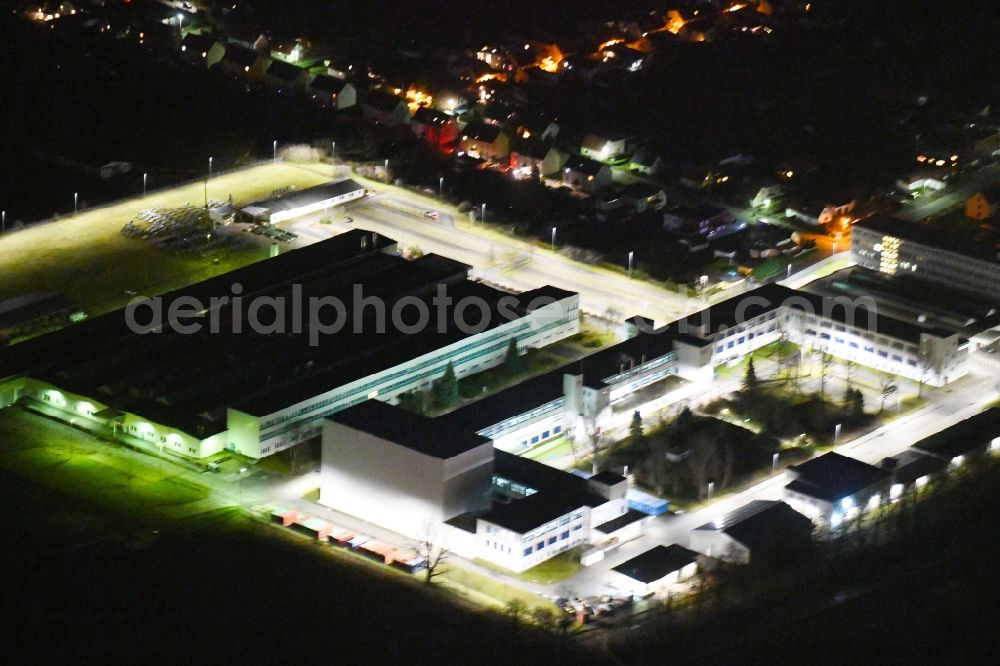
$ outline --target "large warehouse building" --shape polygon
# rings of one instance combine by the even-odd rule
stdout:
[[[0,361],[0,407],[19,401],[34,402],[69,418],[87,418],[114,435],[134,437],[181,455],[200,458],[228,449],[257,459],[319,435],[323,417],[370,399],[390,401],[408,390],[427,387],[451,365],[459,378],[501,363],[512,339],[522,348],[545,346],[577,332],[579,325],[578,294],[548,287],[513,295],[467,279],[469,266],[431,254],[410,262],[396,255],[395,242],[367,231],[352,231],[160,297],[164,313],[192,299],[204,305],[199,314],[208,319],[200,331],[187,334],[164,324],[162,332],[138,334],[131,331],[121,310],[11,347]],[[338,300],[343,312],[328,306],[314,323],[307,313],[311,297]],[[413,318],[422,307],[434,315],[422,327]],[[262,319],[267,325],[253,333],[248,322]],[[443,289],[452,304],[439,305],[436,299]],[[403,327],[389,322],[402,317]]]
[[[245,219],[264,224],[274,224],[328,210],[332,208],[364,197],[367,189],[352,179],[343,179],[298,191],[294,191],[268,200],[253,203],[241,209],[241,216]]]

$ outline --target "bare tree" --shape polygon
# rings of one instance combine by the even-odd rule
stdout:
[[[443,573],[441,566],[450,556],[450,550],[440,541],[437,527],[431,521],[426,521],[419,535],[415,548],[417,555],[425,560],[424,583],[431,584],[436,577]]]
[[[933,370],[933,360],[926,349],[922,349],[920,352],[919,368],[920,372],[918,384],[918,397],[922,397],[923,393],[923,388],[926,382],[928,374]]]
[[[853,376],[858,364],[854,360],[849,360],[845,363],[846,377],[846,382],[849,389],[852,385]]]
[[[818,354],[820,363],[820,385],[819,392],[820,396],[823,396],[825,392],[825,385],[830,368],[833,362],[833,358],[830,353],[821,350]]]
[[[890,374],[886,373],[879,376],[879,384],[881,401],[879,414],[880,413],[884,412],[885,402],[886,398],[896,392],[897,388],[894,382],[894,376]]]
[[[598,472],[598,464],[603,435],[601,427],[598,421],[597,415],[588,415],[584,417],[584,423],[586,434],[591,445],[592,453],[592,467],[595,474]]]

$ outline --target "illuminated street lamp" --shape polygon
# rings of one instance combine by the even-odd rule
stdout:
[[[443,189],[444,177],[442,176],[440,177],[439,178],[439,198],[443,198]]]
[[[388,175],[389,161],[387,157],[384,161],[384,183],[388,185]]]
[[[336,141],[332,141],[331,144],[331,164],[335,164],[335,163]]]
[[[243,504],[242,493],[242,482],[243,476],[248,469],[245,467],[241,467],[239,471],[239,478],[238,482],[239,492],[239,504],[242,509]]]
[[[74,194],[74,216],[77,215],[78,211],[78,199],[79,195],[77,191]]]
[[[486,204],[482,202],[481,209],[481,221],[484,225],[485,224],[486,214]]]
[[[182,29],[183,15],[184,14],[178,13],[176,16],[178,23],[179,32]]]
[[[556,238],[556,228],[554,225],[551,230],[551,249],[553,252],[555,248]]]
[[[1,215],[0,213],[0,233],[4,232],[5,230],[6,214],[6,210],[3,210]]]
[[[143,178],[142,176],[143,187],[143,197],[145,197],[147,193],[147,187],[148,173],[143,172]]]
[[[211,155],[208,160],[208,176],[209,180],[212,176],[213,168],[213,159],[214,159]]]
[[[632,276],[633,267],[634,251],[630,251],[628,255],[628,277],[631,278]]]
[[[776,471],[776,467],[779,459],[779,453],[775,452],[772,457],[772,474]]]
[[[277,160],[277,148],[278,142],[277,140],[273,140],[272,144],[273,150],[273,160],[276,164]]]

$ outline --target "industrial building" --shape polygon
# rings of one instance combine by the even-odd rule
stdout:
[[[811,541],[813,525],[809,519],[782,501],[755,500],[727,514],[691,531],[689,546],[694,550],[711,557],[732,563],[745,564],[751,561],[775,561],[790,553],[807,546]]]
[[[958,333],[915,324],[878,314],[870,301],[849,302],[770,284],[715,305],[676,322],[654,329],[648,321],[636,318],[624,322],[627,339],[583,359],[517,385],[442,417],[457,427],[469,429],[492,439],[497,447],[509,452],[522,452],[557,436],[582,437],[588,427],[609,422],[618,407],[640,390],[674,375],[702,386],[713,381],[715,367],[738,360],[764,346],[782,339],[799,345],[806,351],[822,352],[872,368],[934,386],[943,386],[967,373],[968,344]]]
[[[988,244],[981,244],[944,229],[932,229],[883,215],[875,215],[858,222],[852,227],[851,256],[859,266],[891,276],[907,276],[939,284],[996,301],[1000,296],[1000,260],[995,249]]]
[[[669,593],[671,587],[694,577],[698,570],[698,553],[677,544],[672,544],[668,546],[658,545],[623,563],[612,568],[612,585],[626,590],[631,594],[642,597],[660,593]]]
[[[604,538],[606,534],[593,529],[630,514],[625,499],[628,482],[625,477],[605,471],[589,479],[495,449],[490,440],[455,427],[439,419],[429,419],[377,401],[369,401],[326,418],[323,429],[320,501],[335,509],[415,539],[434,537],[450,550],[465,557],[482,559],[513,571],[523,571],[571,548],[590,543],[593,537]],[[640,520],[627,520],[618,528],[627,529],[625,522],[643,524]]]
[[[70,418],[88,418],[114,436],[130,436],[180,455],[199,458],[227,449],[258,459],[319,435],[324,417],[370,399],[389,401],[414,388],[426,388],[451,365],[459,378],[501,363],[512,339],[522,348],[545,346],[577,332],[579,324],[578,294],[546,287],[515,295],[467,279],[469,266],[431,254],[412,261],[397,256],[395,241],[369,232],[355,230],[159,297],[169,320],[148,334],[133,333],[122,310],[11,347],[0,360],[0,407],[19,401],[40,403]],[[181,322],[169,312],[192,299],[204,307],[187,312],[184,325],[207,319],[199,331],[186,334],[176,329]],[[343,311],[328,306],[314,322],[306,312],[311,298],[338,300]],[[428,325],[418,326],[412,317],[422,306],[435,315]],[[410,324],[384,326],[392,312]],[[442,289],[452,304],[434,304]],[[254,332],[247,323],[263,320]]]
[[[320,503],[415,539],[435,533],[440,524],[460,514],[485,511],[490,506],[493,472],[493,447],[490,440],[449,426],[440,421],[405,411],[373,399],[335,414],[323,422]]]
[[[784,500],[794,509],[809,518],[821,528],[836,529],[845,522],[876,508],[890,497],[891,474],[887,470],[832,452],[823,455],[800,464],[788,467],[786,473],[791,480],[784,488]]]
[[[367,188],[351,179],[344,179],[297,191],[295,191],[272,198],[247,205],[240,210],[240,219],[262,224],[274,224],[329,210],[333,208],[364,197]]]

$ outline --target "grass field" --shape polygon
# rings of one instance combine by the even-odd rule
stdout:
[[[69,493],[86,502],[95,504],[138,521],[180,518],[216,508],[204,487],[185,479],[163,474],[157,461],[144,456],[129,456],[139,460],[130,463],[120,458],[109,456],[88,445],[92,440],[90,436],[64,425],[14,409],[0,410],[0,468],[53,491]]]
[[[0,236],[0,275],[5,276],[0,286],[0,299],[36,291],[62,292],[76,300],[89,315],[98,314],[124,305],[130,297],[123,292],[128,289],[147,294],[160,293],[196,282],[267,257],[265,250],[247,250],[220,255],[218,264],[204,258],[175,255],[160,250],[146,240],[126,238],[119,230],[141,210],[154,207],[177,207],[189,203],[197,205],[204,201],[204,183],[198,182],[151,193],[146,198],[138,197],[81,212],[77,215],[34,225]],[[313,170],[289,164],[267,164],[213,177],[208,186],[208,198],[223,200],[230,196],[238,204],[269,196],[276,189],[288,186],[304,188],[329,180],[320,169]]]

